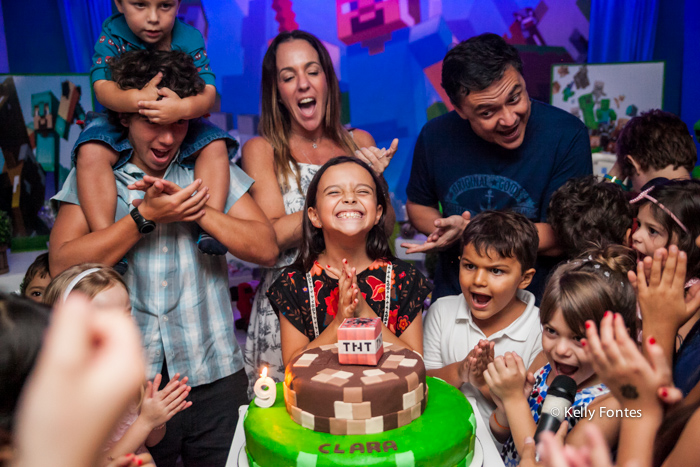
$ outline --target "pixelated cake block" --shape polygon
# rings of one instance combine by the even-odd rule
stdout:
[[[338,329],[338,355],[339,363],[343,364],[366,365],[377,365],[384,352],[381,331],[382,324],[380,318],[346,318]]]

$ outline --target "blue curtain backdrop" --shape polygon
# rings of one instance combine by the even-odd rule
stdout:
[[[89,73],[95,43],[104,20],[112,14],[112,0],[56,0],[59,8],[70,69],[74,73]]]
[[[659,9],[659,0],[591,0],[588,63],[632,62],[653,60],[653,56]]]

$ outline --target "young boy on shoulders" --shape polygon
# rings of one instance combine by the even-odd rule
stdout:
[[[542,330],[534,295],[524,289],[529,285],[535,273],[534,267],[539,243],[537,231],[533,223],[524,216],[514,212],[487,211],[475,216],[467,226],[462,237],[459,277],[462,294],[440,298],[429,309],[424,324],[424,360],[428,375],[440,378],[461,390],[467,396],[474,398],[484,423],[488,425],[488,419],[495,408],[482,373],[494,356],[510,351],[519,354],[528,367],[542,350],[541,339]]]
[[[229,191],[229,161],[235,154],[239,144],[225,132],[200,117],[208,113],[216,101],[215,76],[211,68],[203,37],[198,30],[177,19],[177,13],[182,0],[114,0],[118,12],[106,19],[95,47],[90,75],[96,99],[106,108],[114,112],[129,114],[137,112],[153,124],[174,125],[189,121],[189,135],[178,148],[177,161],[194,168],[195,177],[202,180],[202,187],[210,188],[207,205],[223,213]],[[117,203],[117,190],[113,170],[124,165],[131,156],[131,147],[120,125],[112,125],[104,115],[91,113],[87,119],[86,125],[72,151],[72,161],[77,169],[78,197],[92,232],[105,229],[114,223]],[[205,85],[199,93],[183,98],[160,82],[169,69],[157,69],[154,78],[141,88],[121,89],[114,80],[109,64],[125,53],[136,50],[181,51],[191,56]],[[225,246],[204,231],[199,231],[198,248],[204,254],[224,255],[227,251]],[[153,148],[154,154],[160,161],[165,160],[171,155],[172,145],[167,141],[160,141]],[[126,264],[121,262],[114,267],[121,273],[125,272]],[[227,151],[217,150],[224,145]]]

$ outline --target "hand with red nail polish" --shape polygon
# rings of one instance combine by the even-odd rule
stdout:
[[[661,408],[657,394],[658,388],[673,386],[671,368],[666,361],[662,351],[652,336],[645,341],[646,358],[639,350],[635,342],[629,335],[623,319],[619,314],[615,314],[612,319],[602,319],[600,326],[600,337],[594,322],[587,322],[586,331],[585,351],[598,377],[605,383],[622,406],[632,409],[644,408],[650,412]]]
[[[618,449],[618,465],[627,465],[628,461],[638,462],[638,465],[650,465],[655,434],[662,421],[664,412],[664,402],[670,403],[680,399],[678,390],[673,387],[672,370],[662,348],[657,343],[655,338],[651,336],[644,341],[643,345],[646,356],[639,350],[637,344],[629,335],[623,319],[619,314],[614,314],[613,319],[605,318],[600,323],[600,335],[593,322],[586,330],[586,344],[583,348],[600,380],[609,388],[614,397],[613,404],[635,416],[618,417],[617,423],[621,425]],[[605,401],[605,406],[610,408],[610,401]]]
[[[152,457],[149,453],[145,453],[137,455],[131,454],[121,456],[113,461],[106,465],[106,467],[155,467]]]
[[[670,363],[675,352],[676,336],[680,327],[684,325],[700,309],[700,283],[694,285],[686,292],[685,288],[687,267],[687,255],[684,251],[680,251],[676,245],[671,245],[668,250],[664,249],[659,249],[654,252],[653,259],[648,257],[638,264],[636,275],[631,271],[628,276],[636,282],[639,307],[642,314],[642,334],[645,339],[653,333],[658,344],[663,350],[666,357]]]

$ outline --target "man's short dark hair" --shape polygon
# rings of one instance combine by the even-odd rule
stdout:
[[[522,272],[534,267],[539,244],[539,237],[534,223],[521,214],[511,211],[486,211],[477,215],[470,221],[462,235],[462,249],[471,244],[479,256],[488,256],[492,251],[504,258],[514,258],[520,263]]]
[[[617,142],[617,161],[622,167],[624,176],[629,176],[632,172],[633,166],[626,158],[629,154],[640,166],[641,170],[646,171],[650,169],[660,170],[670,165],[675,169],[682,167],[691,173],[697,161],[697,151],[692,137],[686,124],[677,115],[657,109],[653,109],[633,118],[624,126],[619,135]]]
[[[506,70],[509,66],[513,66],[522,75],[522,61],[516,48],[506,43],[504,39],[496,34],[486,33],[461,42],[448,52],[443,60],[442,73],[442,86],[449,97],[454,106],[459,107],[464,96],[474,91],[482,91],[503,77]]]
[[[592,248],[604,248],[612,244],[623,245],[627,231],[632,225],[634,215],[625,193],[619,185],[599,180],[594,174],[571,179],[553,193],[548,208],[548,222],[552,228],[560,246],[568,257],[573,258]]]
[[[191,56],[183,52],[176,51],[146,50],[128,51],[110,62],[110,68],[112,79],[122,90],[135,89],[142,89],[160,72],[164,75],[157,88],[166,87],[174,92],[181,98],[197,95],[204,90],[205,84],[198,71]],[[121,128],[120,114],[110,110],[108,114],[109,121],[117,127]]]

